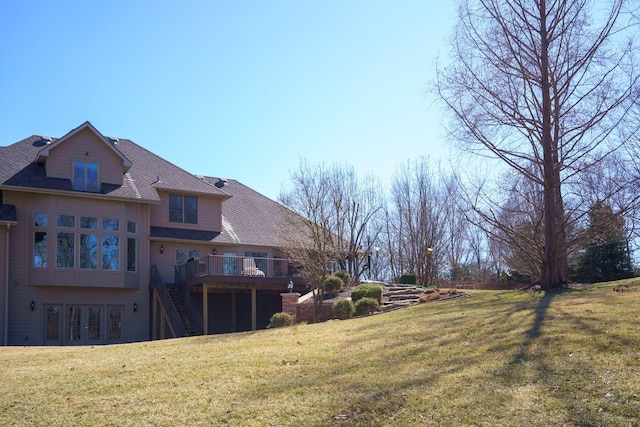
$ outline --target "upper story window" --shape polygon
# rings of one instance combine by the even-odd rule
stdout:
[[[198,201],[197,197],[177,195],[169,195],[169,222],[176,222],[193,224],[197,224],[198,214]]]
[[[118,219],[110,218],[103,218],[103,230],[114,231],[119,231],[119,221]]]
[[[137,256],[136,252],[137,240],[135,237],[137,226],[135,221],[130,221],[130,219],[127,223],[127,232],[129,235],[127,238],[127,271],[132,272],[137,272]]]
[[[99,191],[98,174],[98,164],[96,163],[77,161],[73,161],[73,186],[74,190],[95,192]]]
[[[47,240],[47,235],[48,217],[46,213],[37,213],[34,217],[34,227],[37,229],[34,233],[34,250],[33,255],[34,262],[33,266],[36,268],[47,268],[47,255],[48,251]]]
[[[47,213],[35,213],[33,223],[33,267],[40,269],[48,268],[48,254],[54,255],[52,248],[55,250],[55,268],[90,270],[102,270],[117,271],[121,270],[121,253],[124,246],[125,231],[120,225],[122,220],[114,217],[102,217],[62,214],[50,215],[54,218],[50,222]],[[127,221],[127,238],[126,243],[127,271],[137,272],[137,250],[135,232],[137,227],[135,221]]]
[[[75,217],[72,215],[64,215],[58,214],[57,217],[57,223],[58,227],[64,227],[73,228],[75,225]]]

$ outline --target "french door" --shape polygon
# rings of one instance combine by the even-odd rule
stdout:
[[[123,306],[113,305],[60,304],[46,304],[45,309],[45,345],[90,345],[122,342],[123,326]]]
[[[66,329],[65,333],[68,345],[84,345],[99,344],[103,343],[104,339],[102,332],[102,306],[80,305],[68,305],[66,309],[67,319]]]

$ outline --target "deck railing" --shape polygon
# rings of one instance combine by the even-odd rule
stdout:
[[[186,262],[188,263],[175,267],[180,280],[187,280],[206,275],[231,276],[258,277],[290,277],[295,273],[287,259],[274,258],[213,255],[208,255],[197,259],[190,259]]]

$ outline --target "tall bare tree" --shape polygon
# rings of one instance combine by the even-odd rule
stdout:
[[[314,307],[314,321],[317,317],[324,297],[323,282],[326,276],[338,268],[345,268],[355,279],[361,275],[367,262],[367,239],[376,239],[380,229],[373,220],[382,207],[382,198],[375,180],[369,179],[364,183],[359,179],[352,167],[339,165],[327,166],[323,164],[313,165],[305,161],[301,161],[299,168],[291,174],[293,189],[281,193],[279,200],[285,209],[285,220],[280,226],[279,231],[280,245],[287,254],[292,263],[299,268],[299,275],[308,285],[313,293]]]
[[[544,241],[541,271],[536,283],[546,289],[565,285],[568,281],[566,222],[562,185],[619,148],[621,142],[615,138],[614,130],[624,122],[637,95],[638,73],[633,43],[627,36],[636,22],[626,11],[626,0],[614,0],[607,3],[607,8],[596,9],[590,0],[463,0],[459,9],[459,22],[453,38],[453,63],[438,70],[436,90],[453,116],[452,132],[469,152],[483,154],[499,160],[541,188],[543,199],[543,231]]]
[[[340,266],[351,274],[352,278],[357,278],[371,267],[371,256],[377,239],[381,231],[381,224],[375,220],[382,212],[384,203],[380,186],[377,179],[371,176],[365,176],[363,180],[357,175],[352,166],[334,165],[327,170],[331,184],[331,192],[327,195],[335,211],[335,220],[336,250],[341,251]]]
[[[471,233],[470,224],[466,219],[459,202],[462,195],[460,180],[457,176],[453,175],[445,178],[443,173],[443,184],[446,190],[446,196],[442,201],[446,209],[444,243],[446,247],[446,261],[449,267],[451,280],[471,279],[468,274],[463,273],[463,270],[467,270],[471,261],[475,258],[474,245],[477,241],[470,239],[476,236]]]
[[[397,273],[415,273],[423,285],[431,284],[437,274],[438,266],[446,260],[447,252],[445,238],[447,207],[445,202],[446,188],[438,172],[431,166],[428,157],[420,157],[399,167],[394,177],[391,190],[391,207],[388,214],[389,222],[389,248],[392,270]]]
[[[299,269],[297,274],[307,285],[313,294],[313,317],[316,322],[324,297],[323,281],[333,265],[337,262],[340,255],[335,249],[335,211],[326,198],[331,186],[329,177],[321,166],[314,166],[301,162],[300,169],[292,174],[293,189],[280,195],[279,200],[284,208],[284,221],[279,226],[279,244],[286,253],[291,263]]]

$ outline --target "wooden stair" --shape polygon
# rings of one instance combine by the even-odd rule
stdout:
[[[167,286],[170,296],[178,313],[179,313],[183,326],[183,336],[193,336],[198,335],[196,326],[194,321],[190,315],[186,306],[184,299],[179,291],[176,286]]]

